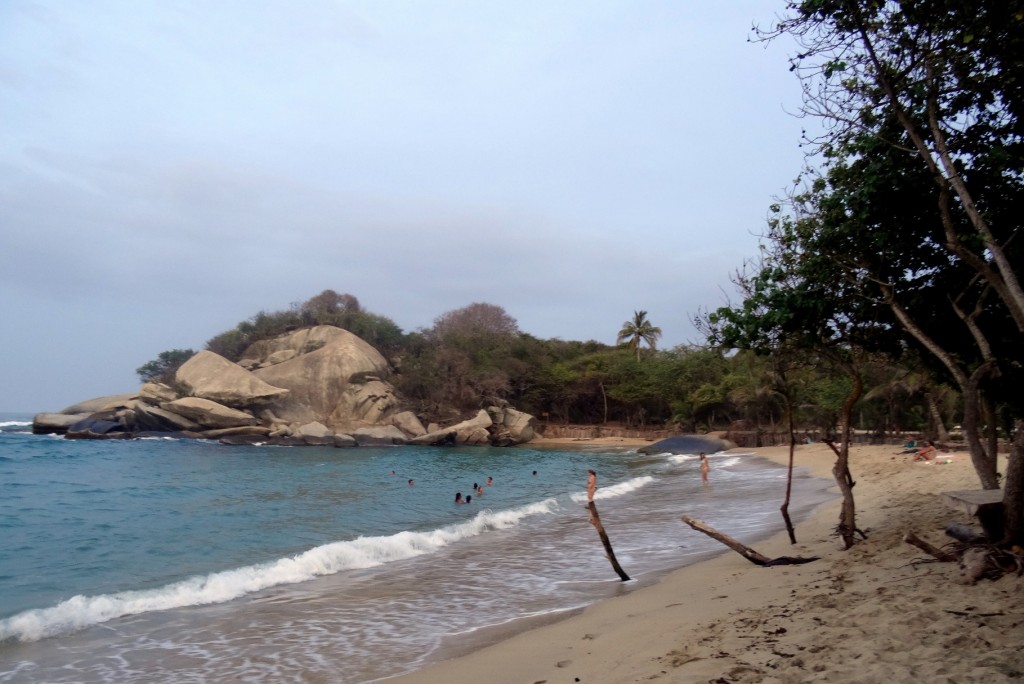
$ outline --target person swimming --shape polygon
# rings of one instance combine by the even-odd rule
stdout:
[[[458,492],[455,494],[455,498],[454,503],[457,504],[462,504],[467,503],[463,498],[462,492]]]

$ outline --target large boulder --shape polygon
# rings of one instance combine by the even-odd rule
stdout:
[[[214,429],[253,425],[258,422],[252,415],[223,405],[210,400],[196,397],[188,397],[161,404],[162,409],[185,417],[196,422],[202,429]]]
[[[34,434],[65,434],[69,427],[101,411],[112,411],[126,406],[139,395],[132,393],[124,394],[107,395],[87,400],[71,405],[56,413],[45,412],[34,415],[32,430]]]
[[[137,431],[169,431],[173,432],[186,431],[194,432],[202,429],[196,422],[180,414],[165,410],[157,406],[152,405],[146,401],[140,392],[140,399],[134,402],[130,407],[134,412],[134,422],[133,429]]]
[[[681,455],[696,455],[702,452],[713,453],[736,448],[735,443],[717,436],[705,435],[681,435],[664,439],[637,449],[638,453],[647,454],[658,454],[667,453]]]
[[[201,351],[193,356],[176,370],[175,379],[190,395],[233,407],[248,407],[268,404],[289,394],[289,390],[271,385],[240,366],[211,351]]]
[[[114,409],[126,406],[129,401],[138,397],[138,393],[124,393],[126,394],[109,395],[98,397],[80,402],[67,407],[58,412],[62,414],[91,414],[107,410]]]
[[[411,411],[403,411],[391,416],[391,424],[400,429],[405,436],[410,437],[418,437],[426,434],[427,430],[423,427],[422,423],[416,415]]]
[[[157,407],[162,403],[172,401],[178,398],[178,393],[171,387],[163,383],[151,382],[145,382],[139,390],[138,399],[152,406]]]
[[[374,445],[394,445],[405,444],[407,440],[406,435],[398,428],[393,425],[381,425],[377,426],[365,427],[356,429],[351,436],[359,446]]]
[[[270,385],[290,390],[290,394],[274,401],[270,407],[276,416],[290,423],[320,422],[337,432],[350,432],[355,428],[377,423],[398,406],[393,391],[380,377],[388,371],[387,361],[377,350],[352,333],[332,326],[317,326],[256,343],[243,353],[244,359],[256,361],[260,365],[289,356],[278,352],[292,350],[296,356],[255,370],[253,374]]]
[[[490,443],[490,438],[494,423],[489,413],[485,410],[480,410],[474,417],[451,426],[417,437],[408,440],[408,443],[418,445],[458,444],[465,445],[485,445]]]
[[[499,408],[493,407],[489,411],[495,426],[495,437],[493,441],[496,445],[505,446],[528,442],[536,437],[537,422],[535,417],[530,414],[508,407]]]
[[[73,414],[53,413],[44,412],[35,415],[33,419],[32,430],[33,434],[62,434],[66,433],[69,427],[89,417],[90,413]]]

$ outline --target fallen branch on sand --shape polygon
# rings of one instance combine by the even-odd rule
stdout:
[[[916,547],[927,553],[942,562],[952,562],[958,559],[956,554],[946,550],[940,549],[921,539],[912,531],[907,531],[903,537],[903,541]]]
[[[791,565],[808,563],[820,559],[816,557],[807,558],[786,556],[770,559],[757,551],[724,534],[719,532],[702,521],[686,516],[682,516],[681,520],[695,530],[703,533],[724,544],[738,553],[754,564],[763,567],[769,567],[781,565]]]
[[[958,523],[950,523],[945,530],[947,535],[957,540],[950,548],[938,548],[920,539],[911,530],[905,533],[903,540],[942,562],[958,562],[960,567],[960,576],[959,580],[962,584],[973,585],[982,578],[997,579],[1005,574],[1024,575],[1024,556],[1012,550],[1002,549],[988,542],[987,537],[965,525]]]

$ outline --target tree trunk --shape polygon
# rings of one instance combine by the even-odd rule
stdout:
[[[630,578],[621,567],[616,558],[609,539],[600,520],[596,506],[593,501],[588,501],[588,508],[591,516],[590,521],[596,528],[612,567],[622,581],[629,581]]]
[[[933,392],[926,392],[925,397],[927,408],[933,425],[935,430],[936,440],[942,443],[946,443],[950,441],[950,436],[943,419]]]
[[[849,471],[849,449],[851,433],[851,422],[853,409],[863,390],[863,382],[859,372],[852,370],[851,374],[854,384],[850,394],[844,402],[840,416],[841,426],[840,435],[841,443],[838,448],[834,442],[826,441],[837,457],[832,472],[842,495],[842,503],[839,524],[837,529],[846,549],[853,547],[856,530],[855,512],[856,508],[852,489],[855,484]]]
[[[990,454],[982,441],[980,420],[981,408],[981,401],[979,385],[980,381],[980,375],[984,372],[985,364],[972,373],[963,392],[964,411],[963,434],[968,447],[972,462],[983,489],[997,489],[999,485],[997,477],[997,462],[995,453]]]
[[[1024,546],[1024,420],[1017,420],[1015,427],[1015,434],[1010,453],[1004,485],[1003,501],[1004,511],[1004,536],[1000,546],[1009,547],[1015,545]]]
[[[787,477],[785,495],[784,501],[780,509],[791,543],[796,545],[795,531],[788,510],[791,498],[796,439],[793,412],[793,402],[790,395],[787,391],[784,395],[786,410],[790,445],[789,452],[789,460],[787,470]]]

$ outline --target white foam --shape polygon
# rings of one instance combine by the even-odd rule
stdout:
[[[9,427],[28,427],[32,425],[32,421],[0,421],[0,428]]]
[[[152,590],[129,591],[97,596],[75,596],[49,608],[28,610],[0,621],[0,642],[8,640],[33,641],[80,629],[124,616],[184,607],[221,603],[276,586],[301,582],[347,570],[368,568],[433,552],[460,540],[476,536],[490,530],[512,527],[528,516],[553,512],[558,506],[553,498],[516,509],[500,511],[483,510],[469,521],[425,532],[404,531],[387,537],[364,537],[319,546],[297,555],[266,563],[191,578]]]
[[[606,487],[600,487],[594,496],[595,500],[619,497],[637,490],[656,480],[653,476],[643,476],[620,483]],[[575,502],[583,502],[587,500],[586,493],[571,494],[571,499]]]

